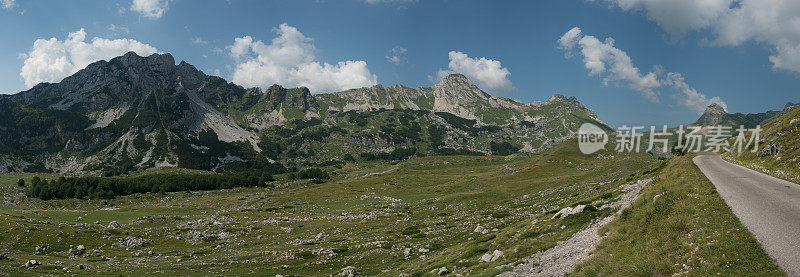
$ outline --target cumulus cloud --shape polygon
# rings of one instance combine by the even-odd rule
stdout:
[[[572,55],[571,51],[579,47],[585,67],[589,70],[590,75],[602,77],[604,85],[612,83],[620,82],[641,93],[643,97],[654,102],[658,102],[658,98],[654,89],[660,86],[655,73],[651,72],[643,75],[638,68],[634,66],[631,58],[623,51],[615,47],[613,38],[607,38],[603,43],[595,37],[588,35],[584,36],[579,28],[575,27],[567,32],[558,40],[560,48],[563,49],[568,57]]]
[[[559,38],[557,42],[560,49],[564,50],[567,58],[573,57],[573,52],[579,48],[585,68],[589,71],[589,75],[601,77],[605,86],[612,83],[621,84],[639,92],[644,98],[654,102],[659,102],[658,95],[656,89],[666,86],[678,91],[674,96],[678,103],[694,111],[702,112],[706,106],[712,103],[720,103],[724,108],[725,104],[718,96],[710,99],[687,84],[682,74],[673,72],[664,74],[660,66],[656,66],[655,70],[644,74],[636,67],[626,52],[615,47],[613,38],[608,38],[602,41],[591,35],[583,35],[579,27],[574,27]]]
[[[460,52],[450,51],[448,69],[442,69],[437,72],[437,75],[440,79],[449,74],[455,73],[459,73],[466,76],[476,83],[476,85],[485,90],[492,92],[510,91],[514,87],[509,79],[510,71],[502,66],[500,61],[488,59],[484,57],[478,58],[470,58],[467,54]]]
[[[402,62],[405,61],[405,54],[407,51],[407,49],[403,47],[399,46],[395,46],[389,51],[389,55],[386,56],[386,59],[390,62],[395,64],[398,65]]]
[[[161,18],[168,8],[169,0],[132,0],[131,10],[139,13],[146,17],[150,18],[155,19]]]
[[[90,63],[100,60],[106,60],[133,51],[142,56],[150,55],[157,52],[156,48],[132,39],[109,39],[94,37],[90,43],[85,42],[86,36],[84,29],[69,33],[68,38],[62,41],[55,38],[45,39],[36,39],[30,52],[25,55],[26,59],[20,73],[28,89],[41,82],[57,82],[70,75],[84,68]]]
[[[1,5],[3,9],[9,10],[13,8],[16,4],[16,1],[14,0],[0,0],[0,7]]]
[[[714,97],[709,99],[703,94],[698,92],[686,83],[682,74],[673,72],[669,72],[666,76],[664,83],[675,88],[679,93],[673,95],[673,97],[679,104],[697,112],[703,112],[707,106],[713,103],[720,104],[727,111],[727,104],[719,97]]]
[[[768,58],[774,68],[800,72],[800,0],[679,0],[671,1],[649,0],[604,0],[627,11],[633,10],[642,11],[650,19],[654,21],[673,37],[680,37],[690,31],[709,30],[713,37],[704,39],[708,45],[717,46],[738,46],[751,40],[771,46],[775,53]]]
[[[315,93],[370,86],[377,84],[377,76],[369,72],[366,61],[342,61],[335,64],[321,63],[317,61],[315,55],[316,49],[313,44],[313,39],[306,37],[297,29],[284,23],[274,30],[278,36],[268,44],[248,36],[233,39],[235,43],[227,47],[230,57],[236,62],[232,78],[234,83],[249,87],[254,86],[267,87],[273,84],[279,84],[290,87],[305,86]]]

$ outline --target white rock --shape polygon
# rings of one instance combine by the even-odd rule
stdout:
[[[86,249],[87,248],[83,245],[79,245],[78,247],[77,245],[77,250],[82,251]]]
[[[480,225],[478,225],[474,230],[474,232],[483,234],[487,234],[489,231]]]
[[[654,202],[664,194],[662,193],[663,194],[659,194],[655,196],[654,195],[653,202]]]
[[[445,267],[443,267],[439,269],[437,274],[440,276],[443,276],[449,273],[449,270]]]
[[[25,263],[25,267],[28,268],[29,268],[33,267],[37,265],[41,265],[41,263],[39,261],[35,260],[29,260],[29,261]]]
[[[498,250],[494,250],[492,253],[488,253],[488,252],[483,255],[480,260],[482,262],[490,262],[495,261],[499,259],[504,258],[504,254],[502,251]]]
[[[342,270],[339,274],[339,276],[353,277],[357,276],[357,272],[355,271],[355,267],[351,266],[346,267],[341,269]]]
[[[575,207],[567,207],[562,209],[553,216],[553,219],[557,218],[561,218],[565,217],[569,215],[576,214],[581,212],[585,209],[586,205],[579,205]]]
[[[108,226],[107,228],[112,229],[116,229],[121,227],[118,223],[117,221],[111,221]]]

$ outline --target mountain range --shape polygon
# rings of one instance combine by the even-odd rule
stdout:
[[[57,83],[41,83],[26,91],[0,97],[0,172],[52,172],[64,174],[114,175],[158,167],[176,167],[214,171],[243,170],[264,170],[279,171],[289,167],[303,167],[334,164],[358,160],[396,160],[411,156],[440,155],[506,155],[519,152],[536,153],[573,137],[577,129],[583,122],[591,122],[611,130],[598,116],[575,98],[555,94],[548,100],[524,104],[510,99],[488,95],[461,74],[448,75],[432,87],[411,88],[400,85],[385,87],[379,85],[331,93],[313,94],[306,88],[285,88],[276,84],[266,89],[241,87],[219,77],[207,75],[186,62],[176,63],[171,54],[154,54],[145,58],[131,52],[111,60],[96,62]]]

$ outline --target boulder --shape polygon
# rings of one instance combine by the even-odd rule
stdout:
[[[585,209],[586,205],[579,205],[575,207],[567,207],[562,209],[553,216],[553,219],[558,218],[563,218],[569,215],[576,214],[581,212]]]
[[[503,252],[499,250],[495,250],[491,253],[488,253],[488,252],[483,255],[480,260],[482,262],[491,262],[504,258],[504,252]]]
[[[31,268],[38,265],[42,265],[41,264],[39,261],[35,260],[29,260],[29,261],[25,263],[24,267],[29,268]]]
[[[439,277],[440,276],[448,275],[449,271],[446,267],[443,267],[439,268],[437,273]]]
[[[117,221],[111,221],[108,226],[107,228],[112,229],[117,229],[121,227],[118,223]]]
[[[341,271],[339,274],[339,276],[353,277],[357,276],[357,271],[356,273],[355,267],[351,266],[347,266],[347,267],[341,269]]]
[[[490,231],[486,229],[480,225],[478,225],[474,230],[474,232],[484,234],[486,234]]]

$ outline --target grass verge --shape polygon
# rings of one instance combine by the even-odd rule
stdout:
[[[720,274],[726,276],[780,276],[785,275],[766,253],[749,231],[742,225],[718,194],[713,186],[691,160],[694,155],[688,155],[672,159],[667,166],[659,171],[652,183],[645,187],[636,201],[600,231],[609,235],[598,246],[590,260],[578,266],[572,276],[603,276],[608,275],[631,276],[662,276],[675,274],[693,276],[706,276]]]

